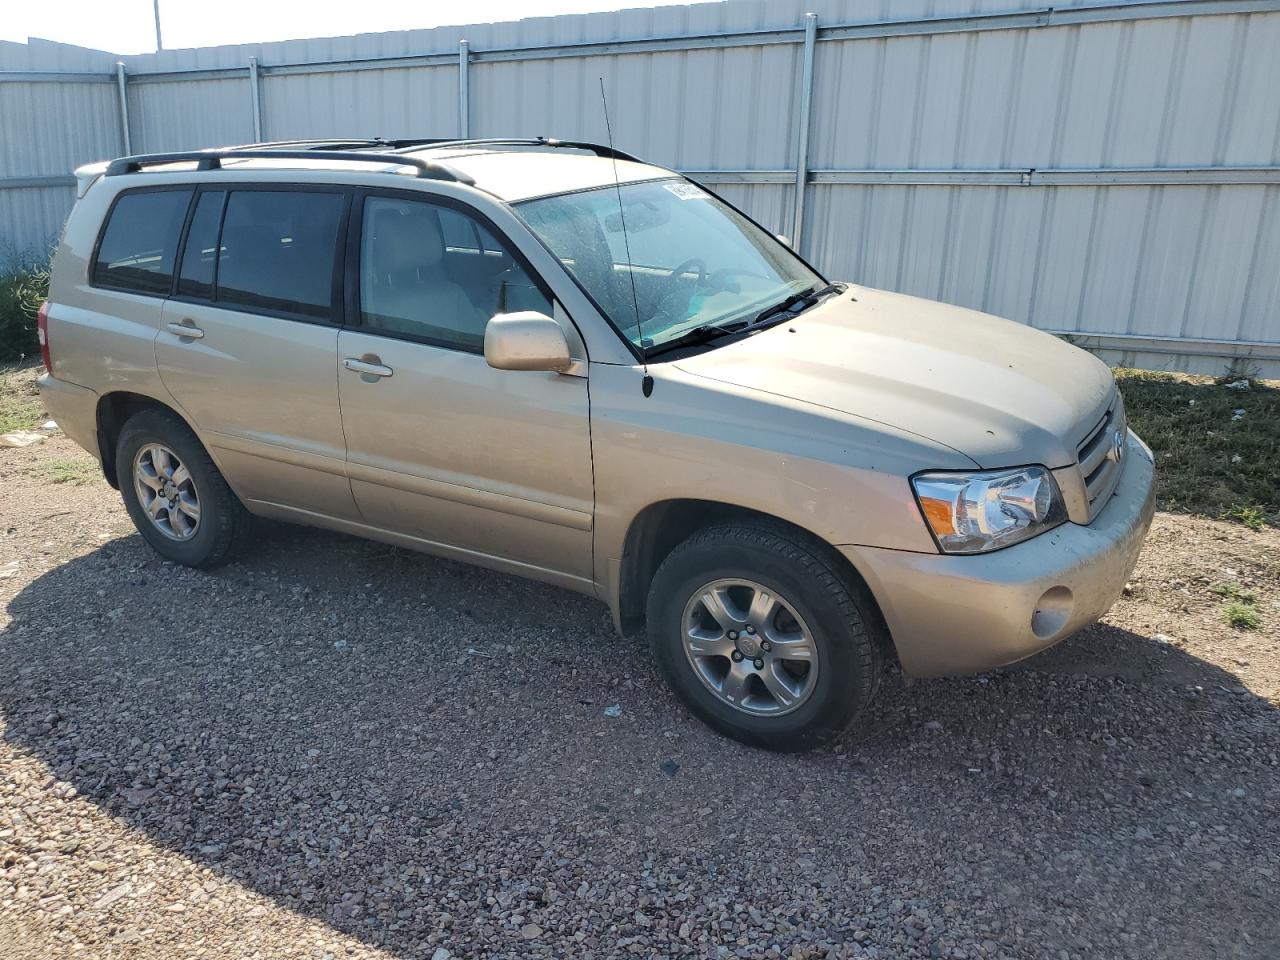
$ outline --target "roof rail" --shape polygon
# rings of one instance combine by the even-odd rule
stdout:
[[[535,138],[496,138],[420,141],[411,146],[405,146],[402,150],[447,148],[473,146],[530,146],[557,149],[561,148],[585,150],[594,153],[596,156],[634,162],[644,162],[631,155],[602,144],[583,141],[567,141],[544,137]]]
[[[374,148],[401,149],[437,143],[442,138],[413,138],[387,139],[379,137],[365,138],[351,137],[353,138],[310,138],[247,143],[219,148],[227,150],[271,149],[295,147],[310,150],[337,149],[370,149]]]
[[[307,149],[295,150],[222,148],[212,150],[149,154],[124,157],[111,161],[104,174],[108,177],[141,172],[145,167],[180,162],[195,162],[197,170],[204,171],[222,168],[223,160],[265,159],[276,160],[319,160],[373,163],[415,167],[419,178],[474,184],[474,179],[443,164],[421,158],[386,152],[366,152],[359,150]]]

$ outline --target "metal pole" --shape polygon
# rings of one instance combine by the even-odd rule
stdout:
[[[117,62],[117,82],[119,99],[121,130],[123,145],[123,154],[127,156],[132,154],[127,96],[127,84],[125,66],[123,62]]]
[[[159,0],[153,0],[153,6],[156,42],[157,52],[164,50],[162,39],[160,11]]]
[[[817,14],[806,13],[804,26],[805,30],[801,71],[801,80],[794,206],[793,232],[792,241],[796,250],[800,252],[804,251],[804,212],[808,177],[810,120],[813,84],[814,58],[817,30]]]
[[[262,128],[262,117],[258,61],[256,57],[249,57],[249,76],[251,97],[254,141],[259,143],[263,141]]]
[[[469,110],[469,42],[464,39],[459,41],[458,81],[459,99],[459,137],[464,140],[470,136]]]

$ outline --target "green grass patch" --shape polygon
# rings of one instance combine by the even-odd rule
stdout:
[[[1226,623],[1234,629],[1251,631],[1260,629],[1262,625],[1262,617],[1253,603],[1237,600],[1232,600],[1223,606],[1223,616]]]
[[[63,484],[80,485],[94,480],[98,476],[97,463],[81,458],[57,457],[39,463],[39,471],[53,484]]]
[[[1209,587],[1211,592],[1226,599],[1248,604],[1256,603],[1256,595],[1235,582],[1227,581],[1213,584]]]
[[[1234,629],[1243,630],[1258,630],[1262,625],[1262,618],[1257,606],[1257,597],[1254,592],[1232,581],[1225,581],[1212,584],[1209,588],[1211,592],[1227,600],[1222,609],[1222,616],[1226,623]]]
[[[36,385],[36,377],[42,368],[31,363],[20,366],[0,369],[0,434],[37,427],[42,421],[44,410]]]
[[[1234,520],[1253,530],[1262,530],[1266,524],[1266,515],[1260,507],[1247,507],[1235,506],[1226,510],[1222,516],[1226,519]]]
[[[1118,369],[1115,375],[1124,395],[1130,425],[1150,446],[1156,459],[1157,497],[1161,509],[1195,513],[1235,521],[1253,529],[1280,524],[1280,390],[1274,382],[1250,381],[1250,390],[1233,389],[1208,377]]]

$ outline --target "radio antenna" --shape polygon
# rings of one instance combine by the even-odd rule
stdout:
[[[637,333],[637,344],[642,354],[643,375],[642,384],[642,392],[646,398],[653,392],[654,381],[647,368],[647,359],[644,355],[643,334],[639,313],[634,273],[629,246],[629,240],[617,166],[617,155],[614,148],[603,77],[599,81],[609,148],[611,156],[615,187],[624,242],[624,247]]]

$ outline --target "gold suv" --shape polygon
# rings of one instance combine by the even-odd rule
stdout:
[[[646,631],[663,674],[688,707],[724,734],[775,749],[803,749],[840,734],[870,703],[889,655],[914,677],[980,671],[1030,656],[1104,614],[1130,574],[1152,516],[1152,455],[1126,425],[1122,400],[1104,363],[1042,332],[977,312],[829,280],[738,209],[686,178],[600,145],[539,141],[323,141],[124,158],[78,169],[79,196],[56,254],[50,299],[41,314],[45,401],[66,433],[98,458],[142,535],[165,558],[206,569],[228,561],[249,538],[254,515],[326,527],[554,583],[606,601],[620,631]]]

